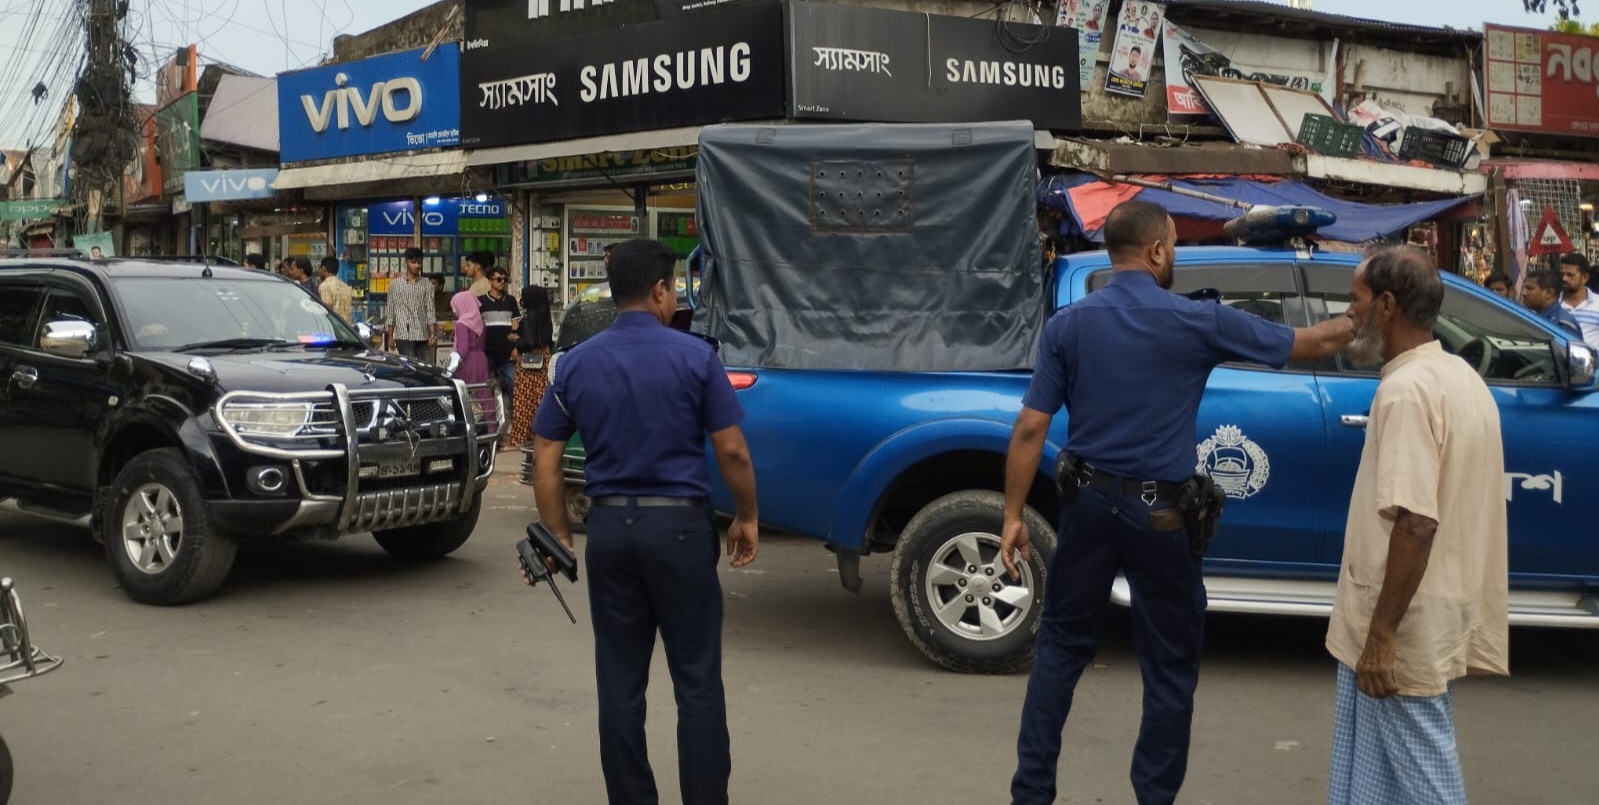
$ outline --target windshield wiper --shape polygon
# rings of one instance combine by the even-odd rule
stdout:
[[[184,352],[202,349],[246,349],[292,345],[299,345],[295,342],[273,338],[230,338],[189,344],[175,348],[173,352]]]

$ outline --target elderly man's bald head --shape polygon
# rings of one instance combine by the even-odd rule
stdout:
[[[1405,245],[1385,247],[1371,253],[1357,272],[1374,297],[1392,293],[1398,312],[1407,320],[1420,328],[1429,329],[1436,323],[1444,297],[1443,282],[1427,253],[1416,247]]]

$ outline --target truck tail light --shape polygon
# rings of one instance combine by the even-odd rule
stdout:
[[[728,372],[728,378],[735,392],[752,387],[757,381],[758,377],[756,374],[747,372]]]

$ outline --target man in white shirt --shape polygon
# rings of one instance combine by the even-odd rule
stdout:
[[[1589,263],[1584,255],[1574,252],[1560,257],[1560,271],[1563,287],[1562,307],[1571,312],[1581,328],[1584,341],[1599,350],[1599,298],[1587,286],[1591,271]]]

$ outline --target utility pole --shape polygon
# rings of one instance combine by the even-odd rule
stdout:
[[[120,182],[122,173],[134,154],[134,134],[129,116],[130,84],[125,43],[120,37],[118,26],[128,9],[127,0],[79,0],[85,7],[87,61],[77,83],[75,96],[80,109],[73,130],[73,198],[86,212],[85,226],[88,231],[97,231],[102,228],[101,218],[104,205]]]

